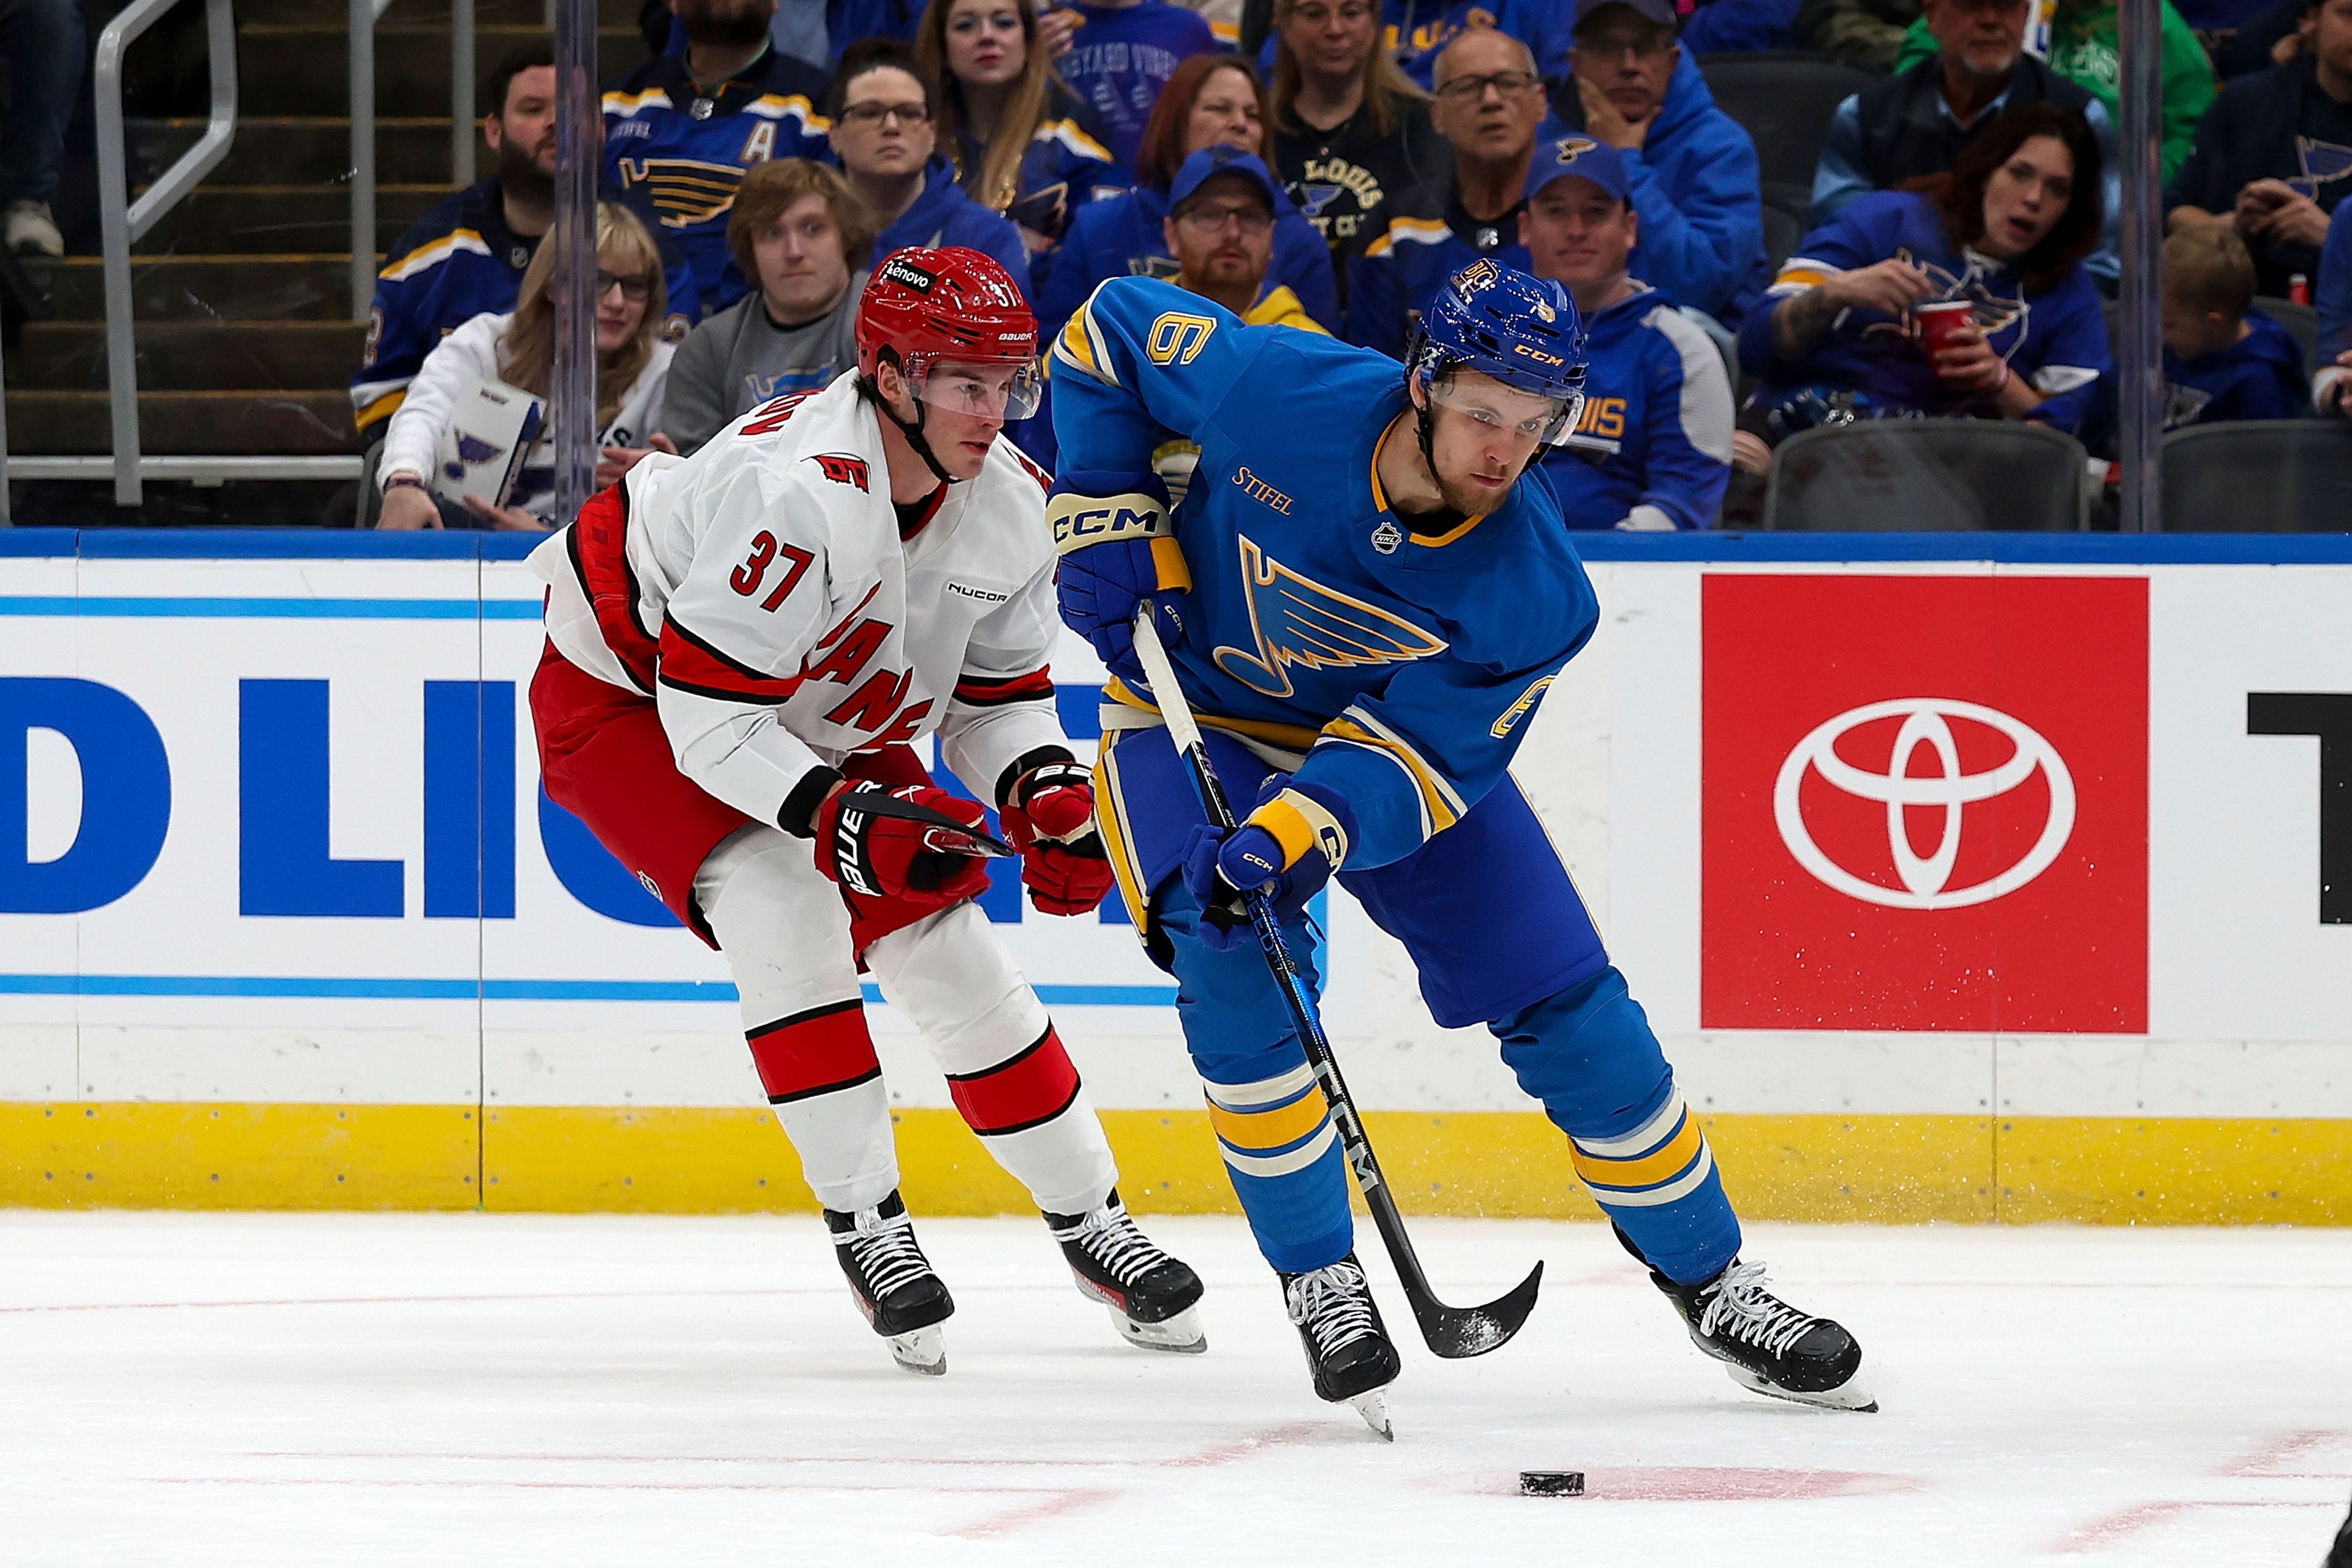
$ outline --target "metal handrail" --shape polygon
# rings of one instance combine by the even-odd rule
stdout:
[[[376,274],[376,189],[374,68],[374,28],[394,0],[349,0],[349,49],[352,207],[352,312],[353,321],[365,321],[371,311]],[[473,0],[451,0],[451,162],[453,184],[472,184],[475,155],[475,47]]]
[[[93,95],[97,134],[115,498],[120,505],[138,505],[142,498],[130,247],[228,155],[233,141],[237,108],[236,58],[232,0],[205,0],[212,100],[205,133],[133,203],[129,200],[121,84],[122,60],[130,44],[170,10],[176,0],[136,0],[104,27],[96,50]]]

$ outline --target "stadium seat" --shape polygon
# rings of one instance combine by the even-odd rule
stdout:
[[[1719,109],[1748,132],[1758,149],[1762,181],[1768,198],[1785,186],[1810,194],[1822,147],[1839,102],[1881,79],[1820,55],[1793,51],[1705,56],[1697,63]]]
[[[1762,210],[1764,239],[1769,276],[1777,277],[1782,266],[1796,250],[1806,233],[1802,209],[1793,211],[1768,200]]]
[[[2159,450],[2162,525],[2166,532],[2352,532],[2352,423],[2336,418],[2232,422],[2188,427],[2167,435]]]
[[[2044,426],[2004,420],[1934,419],[1882,421],[1809,429],[1779,447],[1762,521],[1767,530],[1820,531],[2079,531],[2084,525],[2088,457],[2079,441]]]
[[[2296,342],[2303,353],[2305,374],[2309,376],[2316,368],[2318,322],[2315,310],[2312,305],[2296,303],[2282,298],[2258,296],[2254,301],[2254,308],[2273,320]]]

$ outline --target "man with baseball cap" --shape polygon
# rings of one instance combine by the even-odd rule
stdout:
[[[1676,304],[1701,310],[1732,328],[1770,281],[1763,243],[1760,173],[1756,149],[1748,132],[1717,106],[1699,69],[1677,42],[1674,0],[1578,0],[1570,74],[1554,90],[1552,106],[1560,126],[1616,149],[1622,158],[1642,237],[1633,269]]]
[[[1734,416],[1731,394],[1721,357],[1708,336],[1653,287],[1628,274],[1643,226],[1635,206],[1628,158],[1589,135],[1570,133],[1540,143],[1519,231],[1534,274],[1566,286],[1587,331],[1588,398],[1576,431],[1541,460],[1570,528],[1660,531],[1712,527],[1728,479]]]
[[[1251,325],[1284,325],[1324,332],[1287,286],[1265,287],[1272,254],[1277,184],[1262,160],[1236,147],[1219,143],[1189,154],[1171,184],[1169,215],[1163,221],[1164,240],[1178,264],[1178,285],[1225,307]]]

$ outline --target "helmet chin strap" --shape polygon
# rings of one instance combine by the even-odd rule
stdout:
[[[859,395],[873,405],[880,416],[898,430],[936,479],[944,486],[960,482],[943,468],[935,454],[923,429],[925,416],[921,400],[918,397],[918,420],[910,423],[899,417],[870,380],[861,376],[858,383]]]

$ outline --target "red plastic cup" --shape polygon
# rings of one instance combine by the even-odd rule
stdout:
[[[1919,304],[1913,308],[1921,351],[1933,366],[1938,353],[1949,346],[1952,335],[1960,329],[1973,325],[1973,303],[1966,300],[1949,300]]]

